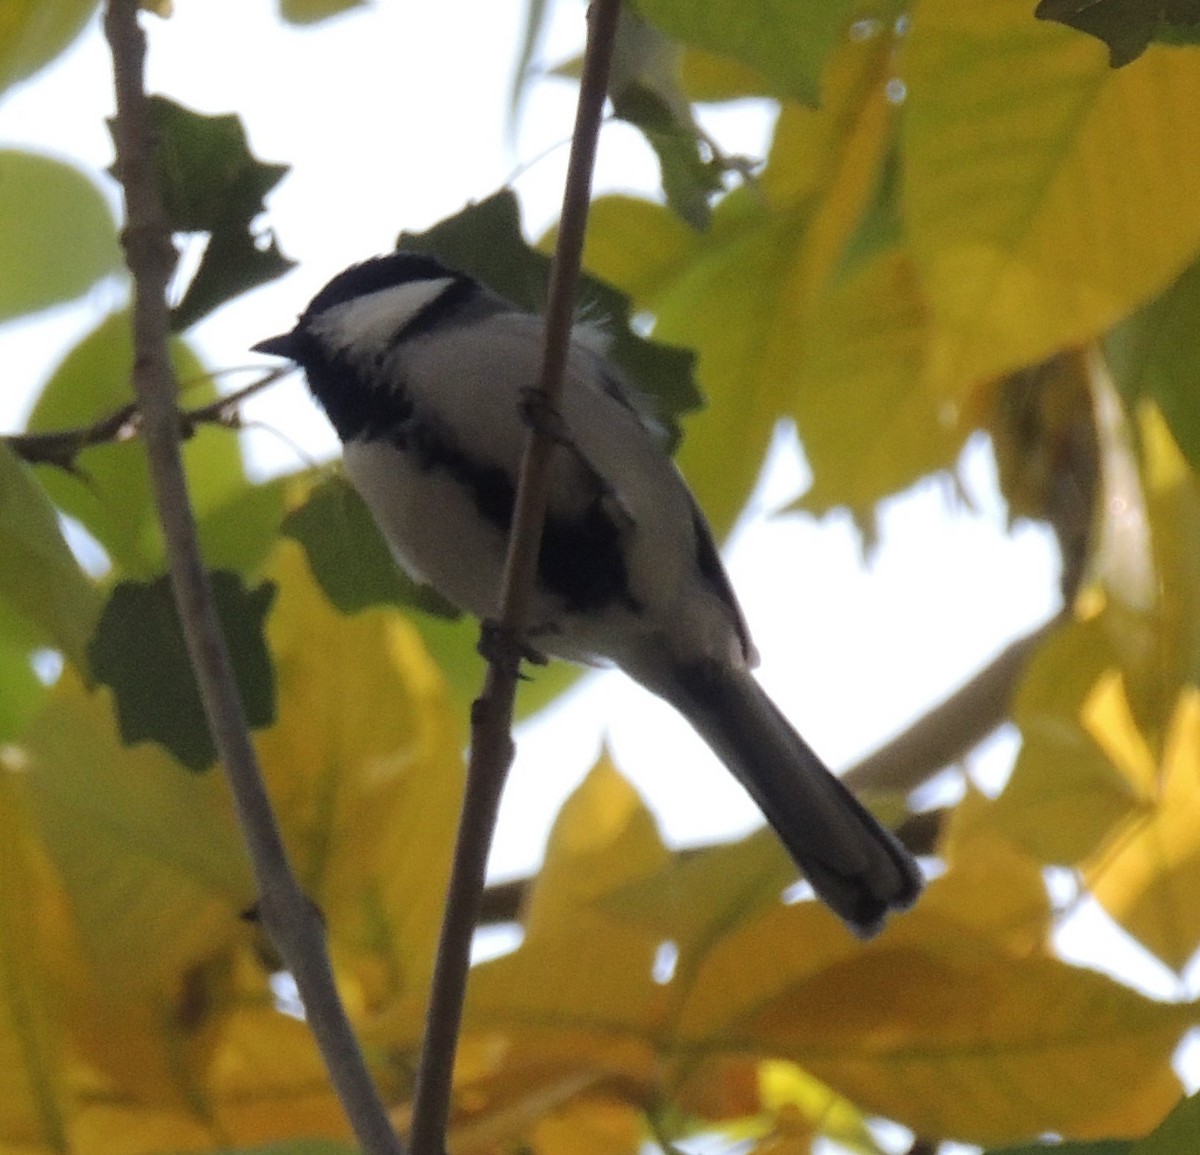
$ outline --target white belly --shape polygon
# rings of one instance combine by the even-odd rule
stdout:
[[[344,447],[344,461],[348,476],[366,502],[397,560],[414,580],[429,585],[454,604],[480,618],[496,617],[500,585],[507,536],[478,513],[469,490],[441,469],[420,470],[409,456],[382,442],[351,442]]]

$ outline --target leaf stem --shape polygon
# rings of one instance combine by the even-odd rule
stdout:
[[[125,191],[126,224],[121,237],[133,283],[133,385],[146,444],[158,514],[166,541],[172,586],[185,637],[214,741],[227,776],[259,889],[259,917],[295,980],[333,1084],[362,1148],[371,1155],[402,1155],[402,1149],[373,1085],[334,986],[320,914],[300,889],[291,870],[257,763],[199,547],[181,457],[177,385],[168,354],[170,319],[165,293],[176,259],[157,175],[144,79],[145,36],[138,22],[139,0],[108,0],[104,25],[113,58],[117,110],[114,125],[118,174]]]
[[[483,646],[490,660],[483,689],[472,710],[472,741],[463,806],[438,949],[414,1101],[410,1146],[414,1155],[443,1155],[450,1112],[454,1058],[462,1019],[472,939],[479,917],[487,861],[503,786],[513,759],[511,728],[523,639],[533,593],[555,442],[536,422],[531,427],[522,462],[500,596],[499,627],[484,627]],[[547,308],[542,364],[537,385],[548,411],[559,411],[590,199],[593,168],[621,0],[594,0],[588,12],[588,35]]]

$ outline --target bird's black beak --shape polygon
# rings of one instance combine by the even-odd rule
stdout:
[[[302,345],[302,337],[296,329],[291,332],[268,338],[261,341],[252,346],[252,351],[273,355],[296,361],[300,360],[300,356]]]

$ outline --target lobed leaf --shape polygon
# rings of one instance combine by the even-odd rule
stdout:
[[[112,688],[122,740],[129,745],[148,740],[161,744],[184,766],[196,772],[210,767],[217,756],[184,637],[168,576],[147,583],[120,581],[108,599],[88,651],[91,672],[97,681]],[[246,590],[239,576],[224,570],[210,573],[213,600],[228,649],[248,727],[255,728],[269,724],[275,716],[275,677],[263,634],[264,621],[276,592],[270,583]]]
[[[1057,21],[1103,40],[1109,48],[1109,65],[1114,68],[1123,67],[1139,57],[1154,38],[1170,41],[1194,40],[1200,18],[1200,5],[1193,0],[1040,0],[1035,13],[1039,19]]]
[[[207,233],[208,239],[198,269],[172,313],[173,329],[182,331],[231,298],[283,275],[294,263],[281,254],[273,237],[256,235],[251,224],[264,210],[263,198],[285,175],[289,166],[264,163],[250,153],[240,118],[234,114],[211,116],[200,114],[159,95],[149,100],[149,112],[156,138],[155,158],[164,206],[173,231]]]

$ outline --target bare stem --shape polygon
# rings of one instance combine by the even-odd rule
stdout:
[[[96,445],[120,441],[140,433],[143,413],[135,400],[85,426],[45,432],[0,435],[0,441],[29,464],[51,464],[72,473],[77,473],[76,459],[82,451]],[[180,439],[190,438],[200,425],[217,425],[231,429],[242,428],[237,408],[240,403],[273,383],[291,370],[284,368],[271,371],[261,378],[244,387],[207,404],[190,409],[177,409]]]
[[[334,986],[320,915],[298,886],[289,864],[255,757],[199,547],[180,452],[180,412],[177,405],[177,386],[168,355],[169,319],[165,292],[176,258],[158,181],[144,82],[145,37],[138,22],[138,0],[108,0],[104,26],[113,57],[117,110],[115,129],[118,173],[124,188],[127,221],[122,239],[134,287],[133,320],[134,360],[133,385],[147,450],[159,519],[165,535],[173,591],[210,728],[231,789],[258,886],[260,919],[295,980],[333,1083],[361,1146],[371,1155],[401,1155],[402,1149],[377,1095]]]
[[[511,730],[523,634],[527,626],[550,483],[554,441],[534,423],[523,457],[501,591],[499,629],[484,633],[490,660],[484,686],[472,712],[472,741],[463,806],[438,950],[415,1095],[410,1143],[413,1155],[443,1155],[450,1112],[454,1060],[465,998],[471,942],[479,918],[487,859],[502,791],[513,757]],[[590,198],[592,174],[621,0],[594,0],[589,11],[588,36],[548,302],[542,364],[538,384],[548,410],[559,409]]]

